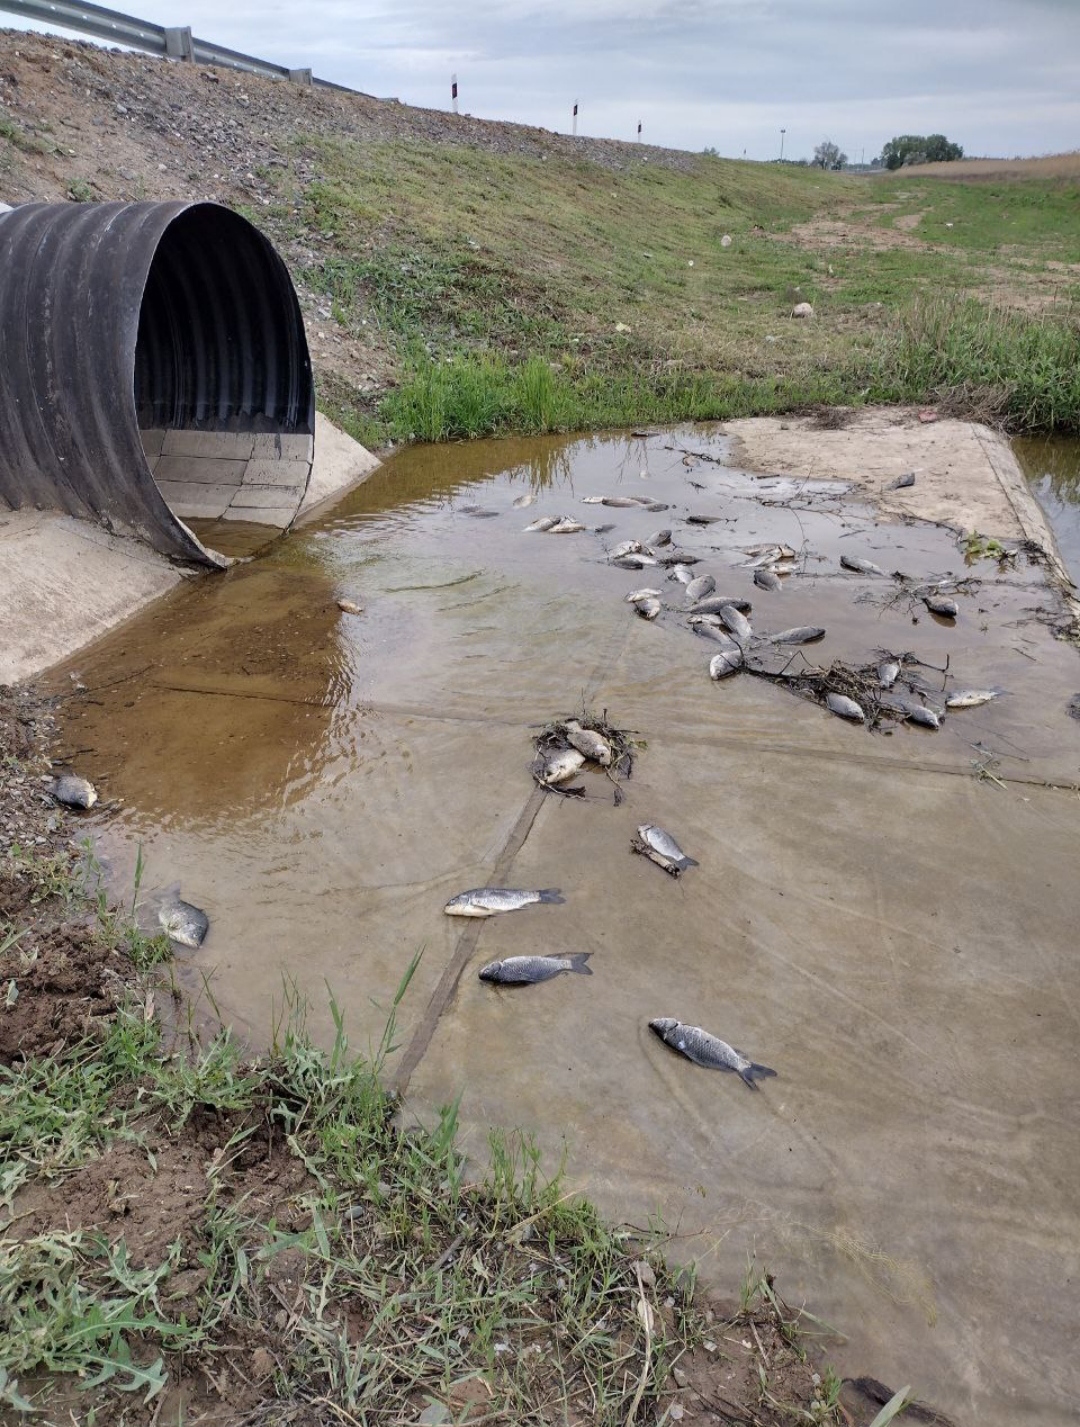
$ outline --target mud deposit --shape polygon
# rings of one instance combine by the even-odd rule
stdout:
[[[462,1120],[479,1152],[490,1124],[524,1126],[607,1211],[641,1224],[658,1212],[708,1280],[738,1282],[751,1256],[844,1337],[833,1355],[843,1372],[904,1383],[962,1423],[1071,1421],[1080,1381],[1073,1340],[1078,1254],[1076,863],[1080,822],[1080,728],[1066,709],[1080,682],[1075,652],[1053,636],[1063,611],[1038,562],[965,558],[948,529],[883,521],[836,483],[753,477],[726,466],[723,438],[689,430],[654,436],[416,449],[397,456],[326,518],[250,564],[175,593],[64,672],[66,745],[107,806],[91,824],[118,886],[129,884],[139,845],[149,868],[145,913],[170,883],[211,916],[202,949],[180,954],[190,986],[208,976],[220,1012],[262,1044],[289,984],[306,994],[328,1031],[327,983],[345,1010],[356,1044],[378,1041],[394,991],[415,952],[424,953],[402,1009],[398,1071],[416,1115],[462,1095]],[[718,646],[687,628],[682,588],[662,568],[618,569],[605,552],[666,527],[724,593],[749,598],[754,634],[822,625],[824,640],[784,654],[801,670],[904,654],[921,703],[967,688],[1001,691],[985,706],[947,712],[940,731],[884,719],[873,732],[750,673],[712,682],[707,669]],[[619,784],[587,765],[571,798],[538,788],[530,772],[534,736],[554,719],[603,711],[635,740],[632,776]],[[702,1026],[778,1072],[757,1090],[677,1056],[647,1028],[658,1016]],[[480,983],[475,971],[499,957],[589,953],[592,973],[507,989]],[[565,900],[476,921],[443,916],[452,895],[482,885],[560,889]],[[697,863],[676,879],[629,850],[637,827],[665,827]],[[781,593],[755,587],[746,550],[770,542],[796,551]],[[960,581],[955,621],[930,616],[917,590],[945,577]],[[643,585],[663,590],[659,617],[643,620],[623,597]],[[541,516],[571,516],[591,528],[563,536],[523,530]],[[603,495],[649,497],[667,511],[586,503]],[[873,560],[884,576],[843,570],[841,554]]]

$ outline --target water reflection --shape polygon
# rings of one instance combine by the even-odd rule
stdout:
[[[1052,525],[1060,550],[1074,580],[1080,578],[1080,440],[1060,438],[1019,438],[1013,442],[1015,452],[1032,489]]]

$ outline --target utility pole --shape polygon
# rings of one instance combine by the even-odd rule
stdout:
[[[458,83],[456,74],[452,74],[452,110],[454,114],[458,114]]]
[[[577,135],[578,117],[578,103],[576,100],[573,106],[572,129],[572,134],[575,138]]]
[[[639,121],[637,125],[637,139],[640,143],[642,136],[642,123]]]
[[[783,162],[784,140],[786,132],[785,128],[781,127],[780,131],[781,135],[780,156],[780,162]]]

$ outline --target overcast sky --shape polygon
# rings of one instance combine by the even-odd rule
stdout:
[[[461,112],[569,131],[573,101],[580,102],[579,133],[633,139],[639,120],[647,142],[697,150],[711,145],[726,157],[777,158],[783,129],[785,157],[808,157],[822,137],[834,139],[854,162],[877,155],[886,139],[901,133],[942,132],[972,155],[1032,155],[1080,148],[1080,0],[462,0],[231,0],[114,0],[113,7],[162,24],[190,24],[197,36],[378,95],[428,107],[449,108],[451,74],[458,74]],[[0,11],[0,25],[21,23]]]

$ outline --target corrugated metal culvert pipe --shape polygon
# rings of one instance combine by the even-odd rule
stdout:
[[[139,537],[169,556],[212,565],[227,563],[199,541],[184,521],[192,518],[242,520],[283,531],[295,518],[310,479],[314,448],[314,385],[302,317],[288,272],[268,240],[248,221],[219,204],[174,203],[28,204],[0,213],[0,503],[60,510]]]

